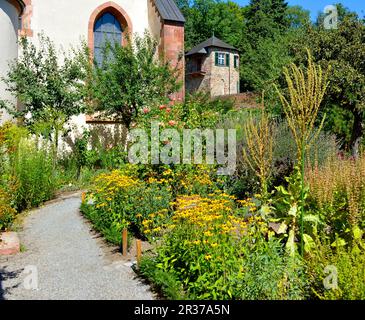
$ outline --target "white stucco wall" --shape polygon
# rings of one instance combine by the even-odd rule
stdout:
[[[95,9],[108,1],[98,0],[32,0],[33,12],[31,27],[35,37],[38,33],[43,32],[57,45],[66,50],[71,46],[76,47],[79,45],[81,40],[87,41],[88,37],[88,26],[90,18]],[[133,27],[133,33],[143,34],[145,29],[149,29],[147,3],[150,0],[114,0],[114,2],[125,10],[131,20]]]
[[[17,58],[18,52],[17,40],[17,36],[19,24],[18,12],[15,7],[8,2],[4,0],[0,0],[0,77],[6,76],[8,69],[9,62],[10,62]],[[0,79],[0,99],[10,101],[16,107],[16,99],[13,98],[10,93],[6,91],[6,85]],[[9,115],[4,112],[6,111],[2,110],[0,112],[0,124],[10,119]]]
[[[88,35],[89,21],[92,14],[99,6],[109,1],[103,0],[32,0],[33,13],[31,19],[31,28],[33,32],[33,40],[36,45],[38,41],[37,34],[43,33],[53,41],[58,49],[68,51],[71,47],[75,48],[79,47],[82,41],[88,42]],[[113,2],[121,7],[128,15],[131,21],[134,33],[141,35],[147,30],[154,34],[158,34],[156,24],[158,25],[157,19],[148,9],[150,0],[114,0]],[[86,115],[80,115],[72,118],[71,125],[75,125],[81,133],[83,129],[93,130],[96,125],[86,123]],[[72,135],[72,140],[77,133]]]
[[[89,26],[89,20],[96,8],[110,1],[104,0],[32,0],[31,5],[27,11],[30,10],[30,24],[27,19],[27,29],[32,30],[33,37],[29,38],[36,44],[38,43],[38,34],[43,33],[51,39],[59,50],[69,51],[70,48],[78,48],[83,40],[88,44]],[[17,32],[19,25],[18,12],[7,0],[0,0],[0,76],[5,75],[8,69],[8,62],[16,58],[22,52],[18,52],[17,41]],[[155,10],[151,5],[150,0],[114,0],[113,2],[120,6],[127,14],[133,26],[133,32],[142,35],[147,29],[154,37],[159,38],[160,34],[161,22]],[[93,125],[86,124],[86,115],[80,115],[73,118],[71,125],[76,125],[80,132],[84,129],[93,129]],[[5,86],[0,82],[0,95],[1,99],[9,99],[16,107],[16,100],[12,98],[10,94],[5,91]],[[8,114],[0,118],[0,123],[9,118]]]
[[[157,13],[156,10],[157,10],[155,6],[152,5],[152,1],[148,0],[147,0],[148,4],[148,13],[149,27],[149,31],[153,37],[157,39],[160,43],[161,30],[162,26],[162,22],[160,17]]]

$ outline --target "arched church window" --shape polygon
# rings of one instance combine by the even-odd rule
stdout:
[[[106,12],[95,22],[94,29],[94,57],[97,64],[100,65],[103,60],[103,50],[107,42],[113,43],[117,43],[122,44],[122,35],[123,31],[121,25],[117,19],[112,13]]]

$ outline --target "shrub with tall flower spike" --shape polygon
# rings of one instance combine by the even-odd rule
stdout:
[[[243,158],[247,163],[256,173],[260,181],[261,189],[261,194],[265,200],[267,197],[268,180],[272,173],[273,153],[273,132],[269,117],[263,109],[263,111],[258,121],[252,118],[250,118],[245,124],[244,131],[247,141],[247,150],[243,148]]]
[[[289,127],[293,135],[297,148],[297,152],[298,164],[301,164],[301,186],[300,190],[301,228],[300,234],[301,242],[301,251],[304,255],[304,207],[305,203],[304,199],[305,189],[304,183],[305,165],[305,155],[318,136],[322,128],[325,118],[323,118],[320,127],[315,129],[315,122],[322,102],[328,86],[328,78],[329,66],[326,72],[323,72],[321,66],[314,63],[310,51],[307,49],[308,61],[308,67],[304,69],[293,64],[288,68],[284,68],[284,74],[287,84],[289,98],[277,89]]]
[[[314,63],[310,51],[307,49],[308,59],[308,67],[304,69],[293,64],[288,68],[284,68],[284,74],[288,89],[288,98],[277,88],[276,88],[279,95],[288,124],[297,145],[298,157],[298,163],[300,163],[303,153],[307,151],[314,142],[321,130],[324,121],[323,117],[320,127],[316,129],[315,124],[319,110],[328,86],[328,76],[329,68],[323,73],[321,66]]]

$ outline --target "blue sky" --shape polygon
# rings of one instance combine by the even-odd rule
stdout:
[[[290,5],[300,5],[304,8],[311,11],[312,20],[316,18],[319,11],[323,11],[325,6],[336,3],[341,3],[345,6],[349,8],[350,10],[358,12],[361,18],[365,16],[365,0],[327,0],[287,0]],[[245,5],[249,3],[249,0],[232,0],[242,5]]]

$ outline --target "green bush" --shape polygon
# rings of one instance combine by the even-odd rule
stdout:
[[[169,216],[169,210],[171,198],[171,192],[169,187],[157,182],[147,183],[135,177],[128,176],[127,170],[123,171],[115,170],[114,172],[102,174],[97,177],[93,187],[88,196],[91,202],[83,205],[82,210],[86,217],[91,220],[96,230],[100,231],[106,238],[109,241],[116,244],[120,243],[121,233],[124,228],[129,228],[136,236],[151,239],[162,231],[162,226],[164,222]]]
[[[308,257],[307,262],[309,266],[312,292],[312,297],[324,300],[365,300],[365,243],[360,241],[352,246],[347,247],[339,245],[334,247],[326,243],[322,244],[319,243],[316,250]],[[329,283],[334,285],[337,277],[337,288],[332,286],[326,289],[324,285],[324,279],[330,276]],[[335,278],[331,278],[331,272],[335,272]]]
[[[172,217],[173,224],[167,226],[167,231],[157,246],[156,255],[149,257],[150,261],[141,265],[141,272],[149,278],[153,283],[160,283],[161,290],[170,298],[174,298],[177,288],[181,288],[180,296],[189,299],[212,299],[216,300],[239,299],[302,299],[306,297],[306,290],[307,280],[303,263],[299,258],[292,258],[287,255],[279,241],[273,238],[266,240],[267,230],[267,225],[258,215],[244,220],[240,211],[236,211],[229,195],[222,194],[204,198],[193,196],[185,196],[177,199],[176,210]],[[167,283],[161,284],[163,277],[170,279]],[[150,271],[153,264],[156,270]]]
[[[0,186],[11,196],[8,204],[18,212],[36,206],[53,197],[57,186],[57,168],[55,165],[54,154],[48,145],[45,140],[32,137],[26,129],[10,123],[8,123],[0,127],[0,156],[1,160],[0,169]]]
[[[238,197],[243,198],[248,195],[251,195],[259,191],[259,181],[252,170],[243,159],[243,150],[247,145],[246,138],[243,131],[244,123],[251,115],[255,116],[260,110],[241,110],[238,112],[231,112],[219,126],[226,129],[237,129],[237,168],[234,175],[225,178],[227,190]],[[274,122],[274,133],[273,162],[272,164],[273,170],[271,178],[269,182],[269,189],[273,190],[275,186],[278,186],[286,183],[284,178],[291,175],[296,162],[297,154],[295,142],[286,121],[271,120]],[[312,164],[315,162],[320,165],[324,163],[330,158],[336,155],[339,150],[338,142],[334,136],[325,132],[321,132],[316,143],[311,149],[307,158]]]
[[[164,247],[159,249],[157,257],[146,256],[140,266],[141,273],[156,285],[159,290],[169,299],[206,299],[225,300],[229,299],[250,300],[297,300],[307,298],[308,282],[305,270],[305,265],[299,257],[293,258],[287,256],[279,242],[275,240],[261,240],[254,245],[247,243],[241,243],[241,256],[230,247],[230,243],[226,243],[221,253],[226,262],[212,263],[206,264],[194,259],[185,251],[180,252],[173,249],[179,247],[176,240],[173,245],[169,243],[165,243]],[[189,270],[182,272],[182,268]]]
[[[16,212],[11,206],[11,198],[8,192],[6,192],[1,186],[0,189],[0,231],[7,230],[11,225],[15,217]]]
[[[53,154],[46,146],[38,148],[35,142],[30,139],[22,139],[19,143],[18,148],[12,156],[11,165],[12,163],[12,172],[17,185],[17,190],[14,196],[15,208],[19,211],[40,205],[43,202],[52,198],[57,188],[57,183],[55,180],[55,172]]]
[[[152,255],[148,255],[143,257],[140,263],[140,269],[141,275],[150,280],[153,286],[157,291],[162,293],[164,296],[174,300],[180,300],[184,299],[184,294],[182,285],[173,273],[164,271],[156,267],[157,260]]]

